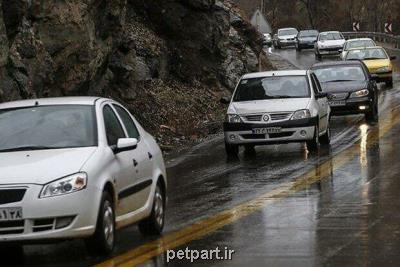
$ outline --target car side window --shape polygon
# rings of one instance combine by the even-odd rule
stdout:
[[[105,126],[107,141],[109,146],[116,145],[118,141],[119,138],[125,138],[125,134],[123,129],[118,119],[118,118],[112,109],[109,105],[106,105],[103,109],[104,122]]]
[[[113,106],[117,112],[121,119],[123,123],[124,124],[130,138],[135,138],[139,140],[140,139],[140,135],[138,130],[134,122],[129,114],[125,109],[118,105],[113,105]]]
[[[320,83],[318,79],[314,73],[313,75],[312,75],[315,81],[317,87],[316,87],[318,92],[322,92],[322,88]]]
[[[318,94],[318,89],[315,79],[313,75],[310,75],[312,86],[313,90],[315,95]]]

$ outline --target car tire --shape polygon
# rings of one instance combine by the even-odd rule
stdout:
[[[385,82],[386,86],[386,87],[391,88],[393,87],[393,79],[390,79]]]
[[[228,156],[237,156],[239,152],[239,146],[237,145],[230,144],[226,142],[225,143],[225,149]]]
[[[378,106],[376,103],[373,108],[369,111],[365,113],[365,117],[367,122],[376,122],[378,119]]]
[[[314,132],[314,136],[313,139],[306,142],[307,146],[307,149],[310,151],[316,151],[318,150],[320,145],[319,138],[319,128],[318,124],[315,128]]]
[[[89,238],[85,240],[86,246],[89,252],[96,255],[106,255],[110,254],[113,250],[115,245],[115,213],[114,204],[111,195],[106,191],[102,193],[101,201],[97,220],[95,233]]]
[[[331,133],[330,124],[328,121],[328,124],[326,132],[322,137],[321,135],[320,142],[321,144],[326,145],[330,145],[331,137]]]
[[[165,193],[161,187],[160,183],[158,183],[155,190],[152,209],[151,213],[149,217],[139,222],[138,226],[141,233],[146,236],[159,235],[162,233],[164,227],[165,217]]]

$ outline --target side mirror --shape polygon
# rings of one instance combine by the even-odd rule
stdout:
[[[328,95],[326,92],[320,92],[316,94],[316,99],[326,98]]]
[[[134,138],[119,138],[118,141],[117,145],[113,147],[113,150],[114,154],[118,154],[119,153],[136,149],[138,144],[138,139]]]
[[[396,60],[398,58],[395,56],[390,56],[390,60],[393,61],[391,60]]]
[[[230,100],[232,100],[228,97],[223,97],[220,99],[220,103],[223,104],[230,104]]]
[[[378,74],[373,73],[372,75],[371,73],[371,79],[373,80],[377,80],[379,78]]]

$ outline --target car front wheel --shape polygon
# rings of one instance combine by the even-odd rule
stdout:
[[[320,127],[316,126],[314,131],[314,135],[313,139],[306,142],[307,144],[307,149],[310,151],[317,151],[319,148],[320,143],[319,140],[319,128]]]
[[[368,123],[369,122],[376,122],[378,119],[378,106],[376,103],[365,115],[365,117]]]
[[[393,79],[390,79],[385,82],[385,83],[388,88],[392,88],[393,86]]]
[[[331,135],[330,124],[328,121],[328,124],[326,132],[323,136],[321,136],[320,140],[321,144],[325,145],[329,145],[331,140]]]
[[[99,212],[97,221],[96,228],[94,235],[86,240],[86,246],[89,252],[98,255],[109,254],[113,251],[115,243],[115,214],[114,207],[111,195],[107,192],[103,192],[101,200]]]
[[[140,231],[143,235],[161,235],[164,226],[165,212],[165,195],[161,187],[158,183],[154,194],[153,205],[151,213],[149,217],[141,221],[138,226]]]
[[[225,143],[225,149],[228,156],[237,156],[239,152],[239,146],[237,145],[230,144],[226,142]]]

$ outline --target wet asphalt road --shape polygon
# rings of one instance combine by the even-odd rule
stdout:
[[[374,125],[367,124],[362,116],[335,117],[332,121],[333,138],[331,148],[324,148],[317,154],[310,154],[302,144],[276,145],[256,148],[256,153],[241,153],[238,160],[226,160],[222,136],[196,147],[183,155],[168,160],[169,188],[169,198],[166,227],[163,239],[142,237],[135,226],[119,231],[116,253],[108,258],[89,257],[82,242],[72,241],[56,245],[26,246],[24,255],[0,251],[0,266],[89,266],[95,264],[102,266],[131,266],[138,264],[145,266],[194,266],[199,265],[244,266],[317,266],[321,265],[340,266],[373,266],[377,265],[396,266],[400,259],[400,182],[398,178],[400,173],[400,143],[397,136],[400,130],[400,61],[396,61],[396,72],[394,89],[388,89],[382,84],[379,103],[380,121]],[[171,248],[177,250],[187,248],[201,250],[211,250],[217,247],[235,250],[231,261],[210,260],[188,261],[174,260],[168,264],[165,250]],[[273,52],[278,53],[299,68],[307,68],[316,62],[312,51],[296,53],[292,48]]]

